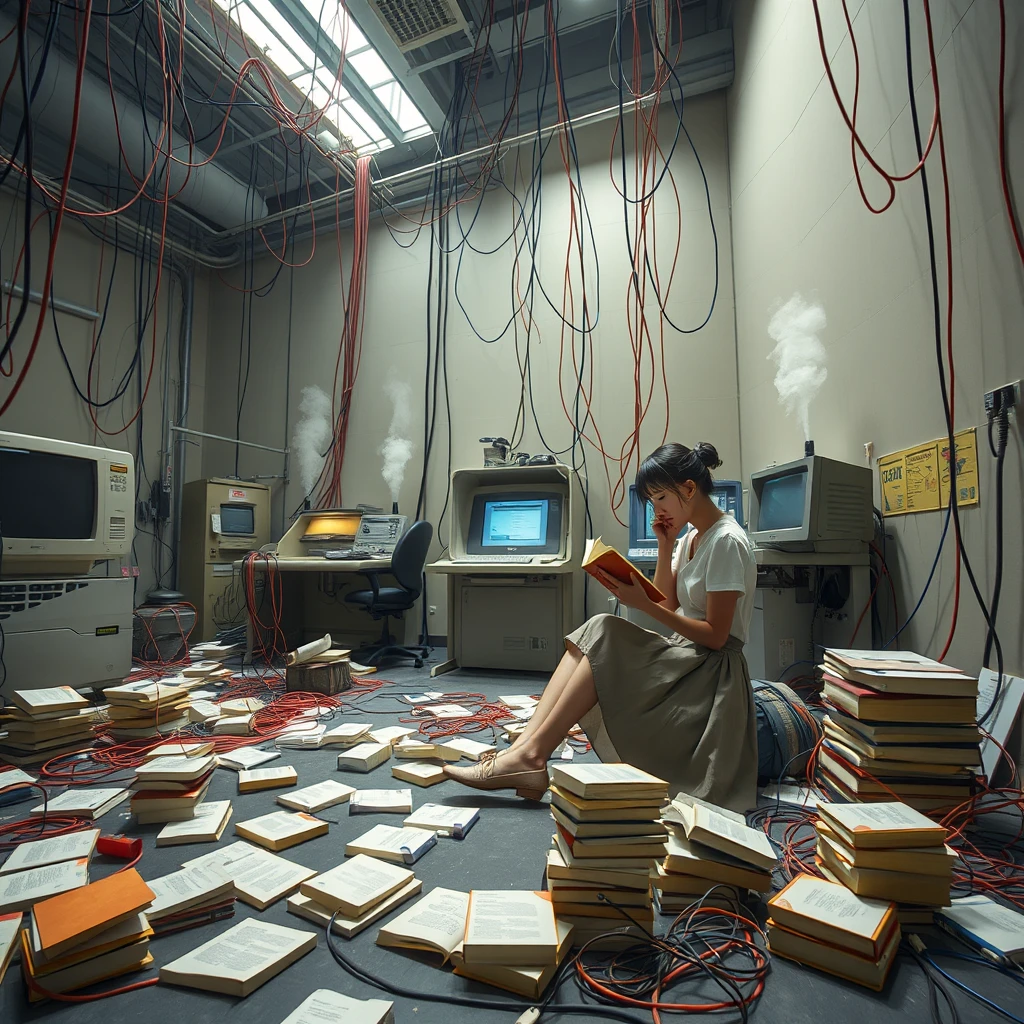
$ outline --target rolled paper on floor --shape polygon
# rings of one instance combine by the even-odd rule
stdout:
[[[291,667],[311,661],[331,648],[332,641],[329,633],[320,639],[302,646],[286,655],[286,666]]]

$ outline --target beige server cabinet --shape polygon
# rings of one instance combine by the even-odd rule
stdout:
[[[270,542],[270,488],[266,485],[216,478],[188,482],[183,488],[179,585],[186,598],[196,607],[198,640],[212,640],[217,632],[245,623],[245,605],[239,572],[233,571],[233,563],[245,554]]]

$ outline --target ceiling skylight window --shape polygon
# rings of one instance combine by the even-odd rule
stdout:
[[[213,0],[249,38],[248,50],[255,57],[257,49],[278,68],[307,99],[300,111],[324,110],[324,118],[349,139],[358,154],[377,152],[391,147],[396,139],[408,141],[431,132],[428,123],[396,77],[337,0],[299,0],[319,26],[320,40],[317,31],[297,33],[278,8],[285,0]],[[348,89],[336,80],[337,68],[328,67],[328,61],[340,51],[345,54],[343,74]]]

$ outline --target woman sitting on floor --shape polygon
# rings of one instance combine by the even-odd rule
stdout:
[[[701,441],[692,449],[680,444],[663,445],[643,462],[635,480],[638,499],[653,502],[658,555],[654,584],[669,598],[662,604],[652,602],[635,578],[625,585],[602,573],[601,580],[623,605],[638,609],[675,632],[667,637],[610,614],[596,615],[566,638],[566,650],[524,731],[510,747],[469,768],[445,767],[447,776],[474,788],[489,790],[512,788],[521,796],[539,800],[548,786],[547,759],[578,721],[604,762],[625,761],[667,781],[674,792],[684,792],[739,812],[756,804],[757,741],[752,686],[742,649],[748,635],[756,584],[756,568],[752,546],[743,528],[712,501],[712,470],[721,464],[714,446]]]

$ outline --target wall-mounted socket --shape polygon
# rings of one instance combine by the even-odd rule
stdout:
[[[863,444],[864,449],[865,459],[869,466],[871,465],[873,457],[874,447],[873,441],[868,441]]]
[[[1021,402],[1021,381],[1017,380],[985,393],[984,400],[986,414],[991,415],[996,414],[1003,410],[1011,410]]]
[[[435,615],[437,611],[436,605],[428,605],[428,615]]]

